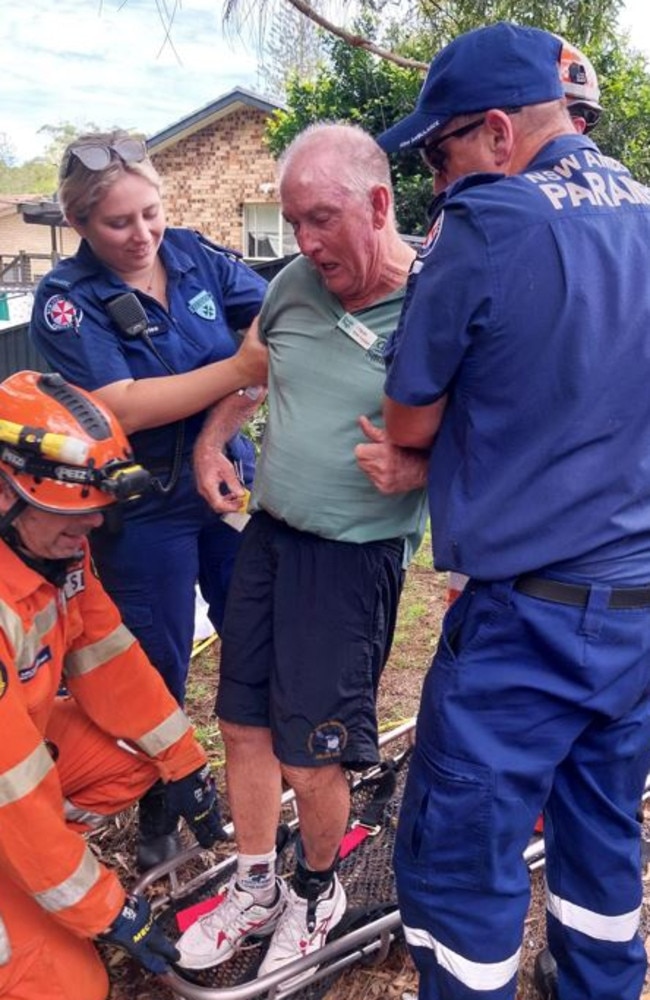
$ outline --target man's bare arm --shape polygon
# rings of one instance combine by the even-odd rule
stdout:
[[[385,398],[383,412],[386,429],[388,436],[392,442],[403,447],[429,451],[432,445],[441,423],[446,403],[446,397],[442,397],[433,404],[415,407],[401,404],[389,398]]]
[[[213,406],[206,418],[204,426],[194,448],[194,471],[198,491],[215,511],[221,513],[230,513],[238,510],[245,493],[244,487],[224,452],[225,444],[253,414],[263,402],[267,394],[265,386],[268,368],[268,350],[259,337],[257,320],[255,320],[247,332],[238,353],[250,360],[261,385],[245,387],[226,397]],[[222,492],[222,483],[226,493]]]

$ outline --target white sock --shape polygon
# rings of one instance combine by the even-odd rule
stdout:
[[[270,853],[258,855],[251,855],[239,854],[237,860],[237,873],[236,882],[239,887],[252,894],[256,902],[267,905],[273,902],[276,896],[276,872],[275,868],[276,852],[274,848]]]

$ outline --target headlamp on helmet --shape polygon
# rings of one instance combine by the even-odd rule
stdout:
[[[586,55],[565,39],[561,39],[562,43],[559,71],[568,109],[572,116],[584,118],[586,123],[585,132],[589,132],[598,123],[602,110],[600,103],[600,91],[597,75],[592,63]]]
[[[11,376],[0,384],[0,472],[26,503],[41,509],[59,513],[82,513],[101,510],[113,504],[142,496],[150,486],[150,474],[134,461],[128,440],[114,415],[99,401],[83,390],[68,384],[59,374],[24,371]]]

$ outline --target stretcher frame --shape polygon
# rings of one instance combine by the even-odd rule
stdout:
[[[381,915],[329,942],[322,948],[274,973],[229,987],[199,985],[189,981],[173,969],[160,978],[175,995],[186,1000],[251,1000],[258,997],[274,1000],[291,996],[308,996],[308,991],[324,980],[333,979],[345,969],[359,961],[375,965],[384,961],[394,940],[402,935],[401,917],[396,904],[394,910]],[[148,893],[154,915],[208,882],[216,881],[222,873],[226,882],[228,870],[233,870],[233,854],[225,857],[183,882],[179,879],[178,870],[206,853],[199,845],[194,845],[167,862],[150,870],[138,881],[133,890],[136,895]],[[407,744],[407,750],[402,749],[397,756],[405,756],[414,741],[415,719],[411,719],[380,735],[379,745],[382,752],[395,743]],[[524,859],[531,872],[545,864],[543,834],[534,834],[524,853]],[[287,824],[294,831],[299,826],[293,789],[282,795],[283,812],[291,814]],[[291,988],[284,984],[299,973],[316,967],[309,980]],[[373,773],[381,770],[377,767],[365,772],[352,785],[352,790],[363,781],[372,780]],[[232,824],[227,824],[224,832],[233,837]],[[643,798],[650,798],[650,777]],[[162,891],[160,884],[163,879],[168,887]]]

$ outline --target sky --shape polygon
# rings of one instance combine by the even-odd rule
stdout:
[[[224,37],[221,22],[222,0],[14,0],[0,0],[0,50],[3,54],[0,75],[0,139],[4,133],[19,162],[41,154],[50,137],[38,134],[39,127],[68,121],[80,127],[90,122],[100,127],[118,126],[152,135],[238,86],[258,92],[261,88],[257,73],[258,57],[254,43]],[[650,5],[647,0],[627,0],[620,25],[630,30],[634,45],[650,56]],[[172,46],[167,39],[157,9],[171,10],[178,5],[171,31]]]

